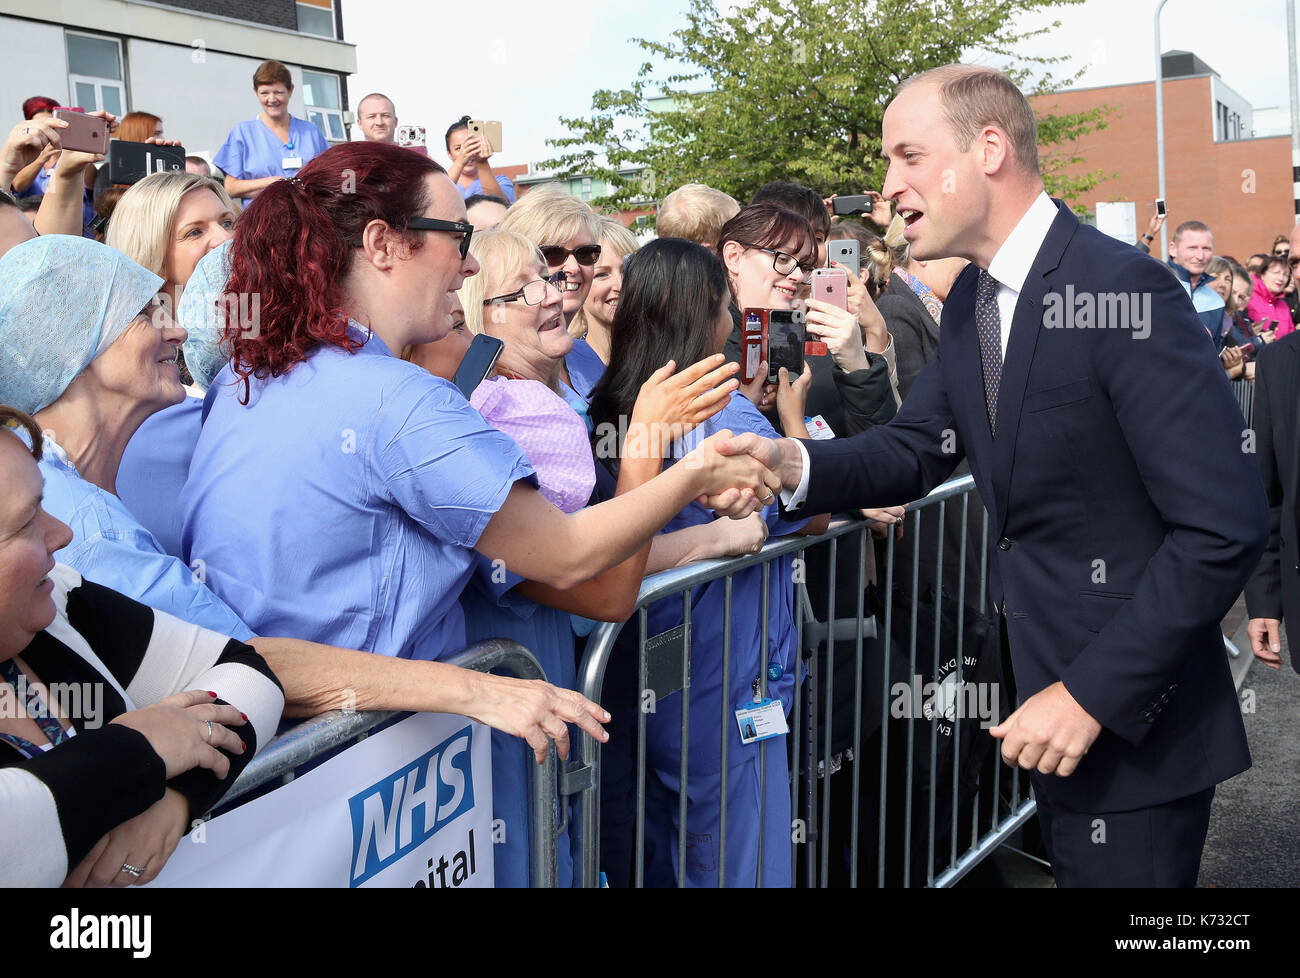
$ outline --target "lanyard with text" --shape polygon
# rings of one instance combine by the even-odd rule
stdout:
[[[753,684],[754,697],[752,702],[735,710],[735,714],[742,743],[749,744],[788,734],[789,730],[781,700],[760,697],[760,682],[756,679]],[[769,676],[774,680],[780,678],[779,665],[773,664],[769,669]],[[776,676],[770,675],[776,670]]]

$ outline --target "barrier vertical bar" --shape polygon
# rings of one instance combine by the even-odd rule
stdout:
[[[639,665],[638,702],[636,823],[635,838],[635,886],[641,889],[644,885],[644,853],[646,782],[646,730],[647,718],[644,695],[648,685],[646,648],[647,632],[647,608],[640,609],[639,622],[638,651]]]
[[[912,841],[912,822],[914,787],[915,719],[913,716],[907,726],[906,776],[906,795],[904,822],[904,856],[903,885],[906,889],[910,884]],[[913,544],[909,647],[909,682],[915,683],[917,675],[917,639],[921,508],[913,512]]]
[[[967,541],[968,532],[969,492],[964,492],[962,498],[959,561],[956,673],[959,690],[964,690],[964,643]],[[959,775],[961,758],[962,724],[958,715],[954,731],[954,740],[952,778],[952,810],[949,866],[955,865],[957,858],[959,783]]]
[[[889,676],[891,661],[892,635],[894,562],[896,539],[896,531],[887,535],[884,635],[884,672],[885,680],[882,684],[881,697],[881,737],[879,785],[878,848],[878,887],[883,889],[885,882],[885,867],[887,812],[887,788],[889,733]]]
[[[766,560],[762,565],[761,636],[759,667],[759,686],[760,698],[767,698],[767,672],[769,657],[770,570],[771,562]],[[766,834],[766,755],[769,741],[764,740],[759,742],[759,833],[758,838],[756,887],[763,888]],[[723,777],[727,776],[724,770]]]
[[[683,594],[684,649],[682,667],[681,711],[679,765],[678,888],[686,887],[686,845],[688,810],[689,703],[689,692],[691,645],[691,588],[687,588]]]
[[[803,643],[803,604],[806,594],[804,584],[792,573],[795,580],[794,586],[795,642],[793,702],[793,715],[791,725],[792,740],[790,754],[792,763],[791,786],[791,819],[801,819],[798,801],[801,765],[802,701],[804,671]],[[792,834],[791,855],[791,879],[795,880],[797,876],[798,850]],[[794,566],[803,567],[805,551],[800,550],[796,556]],[[804,829],[803,836],[806,846],[807,834],[807,822],[805,818],[802,822]]]
[[[838,537],[831,537],[828,557],[828,585],[826,646],[825,707],[821,722],[823,733],[823,751],[820,769],[820,776],[822,780],[820,856],[820,886],[824,888],[829,885],[830,830],[831,757],[833,742],[833,699],[835,659],[835,590]]]
[[[867,551],[868,529],[864,526],[858,531],[859,553],[857,564],[857,599],[855,636],[856,650],[853,751],[852,758],[850,844],[850,888],[857,888],[859,835],[861,747],[861,719],[862,707],[865,580],[864,573]]]
[[[724,775],[720,778],[720,812],[718,882],[719,888],[726,888],[727,810],[728,780],[726,776],[729,752],[730,716],[730,680],[732,629],[732,604],[733,574],[726,574],[724,588],[723,647],[722,653],[723,663],[722,679],[720,768]]]
[[[939,677],[942,630],[944,547],[946,511],[946,499],[941,499],[938,504],[936,543],[937,556],[935,577],[937,584],[934,619],[933,666],[933,680],[938,686],[932,710],[930,733],[930,758],[928,786],[927,886],[934,882],[934,872],[937,772],[938,741],[941,715],[940,707],[943,702]]]

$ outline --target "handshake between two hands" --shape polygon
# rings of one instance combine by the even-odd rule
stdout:
[[[697,463],[709,469],[705,482],[715,490],[699,496],[698,502],[719,514],[734,519],[741,519],[773,503],[781,490],[796,488],[801,478],[802,460],[799,451],[789,439],[769,439],[747,432],[737,435],[725,429],[704,441],[698,447]]]

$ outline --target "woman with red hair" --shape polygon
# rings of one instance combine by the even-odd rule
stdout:
[[[436,341],[451,329],[446,296],[477,271],[462,197],[437,163],[396,146],[366,142],[336,146],[307,165],[297,179],[270,184],[246,211],[232,241],[225,341],[233,360],[213,382],[208,410],[182,497],[185,559],[204,568],[208,584],[243,615],[253,630],[290,628],[317,641],[394,656],[430,660],[456,653],[465,643],[464,622],[457,599],[473,569],[473,550],[522,577],[565,590],[629,559],[644,561],[652,537],[688,501],[707,494],[730,514],[747,515],[776,479],[751,460],[725,459],[706,441],[690,461],[661,474],[661,454],[624,463],[619,497],[567,516],[538,493],[531,464],[511,439],[490,427],[453,385],[396,355],[409,345]]]

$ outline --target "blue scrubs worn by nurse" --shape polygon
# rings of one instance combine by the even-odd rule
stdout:
[[[72,528],[72,542],[55,556],[87,578],[183,620],[246,641],[254,634],[237,615],[202,583],[202,575],[166,552],[112,491],[118,467],[111,455],[134,433],[138,419],[121,428],[114,420],[160,409],[183,394],[175,363],[158,363],[160,340],[152,323],[141,318],[163,281],[109,247],[80,238],[52,235],[29,240],[0,257],[0,401],[35,415],[47,433],[40,466],[45,484],[43,508]],[[112,375],[120,377],[124,363],[141,376],[125,391],[104,391],[100,385],[83,385],[71,404],[60,399],[78,377],[119,341],[129,345],[115,351]],[[131,352],[146,356],[156,374],[151,378]],[[82,475],[79,464],[94,472],[97,483]],[[171,330],[177,343],[182,331]]]
[[[312,122],[289,115],[288,107],[293,91],[292,78],[286,67],[278,61],[268,61],[260,65],[254,75],[253,88],[263,109],[256,118],[237,123],[213,158],[213,163],[226,174],[226,188],[232,197],[252,197],[277,179],[294,177],[312,159],[329,148],[320,130]]]
[[[789,556],[771,563],[768,581],[767,649],[763,648],[763,567],[757,566],[732,574],[731,637],[728,689],[722,688],[726,581],[720,578],[691,590],[691,666],[687,796],[687,886],[718,886],[720,843],[721,758],[718,725],[725,704],[728,718],[726,886],[757,886],[759,842],[762,837],[763,887],[791,886],[790,834],[791,816],[786,741],[780,737],[757,743],[744,743],[733,711],[753,704],[755,682],[766,677],[766,694],[787,717],[793,705],[796,646],[793,575]],[[682,693],[659,698],[647,720],[645,848],[646,886],[677,886]],[[727,407],[683,439],[676,456],[723,429],[777,438],[773,428],[742,393],[734,392]],[[650,605],[646,637],[659,635],[683,624],[682,599],[674,596]],[[692,502],[660,532],[666,534],[718,518],[697,502]],[[808,520],[787,521],[774,501],[761,511],[771,537],[798,532]],[[597,465],[597,497],[612,492],[614,478],[607,468]],[[622,725],[635,736],[636,724]],[[625,630],[638,628],[635,619]]]

